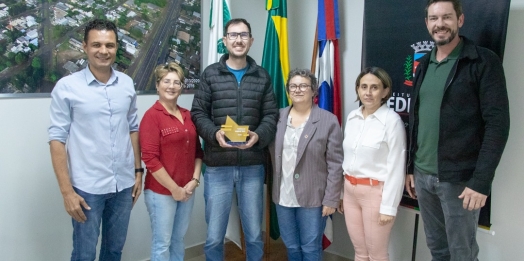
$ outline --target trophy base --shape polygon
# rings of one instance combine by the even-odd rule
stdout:
[[[248,142],[237,142],[227,141],[226,143],[232,146],[239,146],[244,145]]]

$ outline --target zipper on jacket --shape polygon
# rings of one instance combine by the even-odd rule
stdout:
[[[412,162],[413,159],[411,155],[411,151],[413,151],[413,155],[415,152],[416,144],[413,143],[413,134],[415,131],[415,126],[410,126],[409,129],[409,137],[410,143],[409,141],[408,157],[406,166],[411,166],[409,165],[413,164],[413,171],[411,172],[414,172],[415,167],[414,166],[414,161]],[[414,98],[414,108],[412,112],[411,113],[415,114],[414,118],[413,125],[415,125],[416,118],[416,114],[417,102],[419,94],[418,95],[418,92],[416,97],[412,97]],[[424,76],[425,78],[425,73],[427,69],[427,67],[425,68],[421,68],[420,72],[424,71]],[[406,168],[406,172],[409,172],[408,168]],[[417,83],[415,81],[414,85],[415,87]],[[421,80],[417,78],[418,81],[423,81]],[[408,174],[413,174],[415,173],[405,173]],[[420,92],[420,87],[419,90]],[[408,121],[409,123],[409,118]]]
[[[246,71],[238,84],[237,89],[237,123],[239,124],[243,124],[241,123],[242,119],[242,107],[241,109],[242,103],[242,90],[241,88],[242,82],[247,71]],[[238,160],[237,165],[242,165],[240,164],[243,160],[242,159],[242,154],[240,149],[237,149],[237,158]]]
[[[441,118],[440,120],[442,109],[442,102],[444,101],[444,97],[447,90],[453,81],[457,71],[458,65],[461,59],[460,57],[459,57],[456,62],[454,67],[452,68],[453,72],[451,77],[449,81],[445,87],[444,92],[441,103],[439,115],[439,139],[437,149],[437,172],[436,174],[437,178],[437,182],[439,182],[440,175],[439,177],[440,171],[439,166],[440,166],[439,162],[441,161],[439,159],[440,155],[439,150],[441,139],[441,131],[440,126]]]

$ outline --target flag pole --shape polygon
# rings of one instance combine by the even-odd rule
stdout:
[[[311,68],[311,72],[314,74],[316,74],[316,65],[318,53],[318,19],[317,19],[314,39],[314,43],[312,57]]]

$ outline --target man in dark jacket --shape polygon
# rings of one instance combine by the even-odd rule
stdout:
[[[480,210],[484,205],[489,194],[495,171],[504,149],[509,133],[509,107],[504,72],[499,58],[490,50],[474,45],[468,38],[458,36],[458,30],[463,25],[464,17],[459,0],[430,0],[426,7],[426,25],[436,45],[434,49],[422,59],[417,68],[414,82],[413,101],[410,110],[410,143],[406,189],[412,198],[417,197],[424,224],[427,244],[434,260],[453,260],[468,261],[477,260],[479,249],[476,239],[477,224]]]
[[[223,39],[229,54],[224,55],[219,62],[208,66],[201,75],[200,84],[194,98],[191,113],[198,133],[205,141],[205,151],[204,162],[207,166],[205,173],[204,194],[206,205],[206,220],[208,227],[205,248],[206,260],[224,260],[223,244],[231,206],[233,191],[236,187],[239,211],[246,245],[247,260],[261,260],[263,255],[263,242],[261,236],[261,225],[262,221],[265,151],[268,144],[274,139],[278,110],[270,77],[267,72],[251,58],[247,54],[253,42],[250,25],[245,19],[232,19],[225,26]],[[249,136],[246,143],[241,145],[232,145],[228,143],[224,132],[220,128],[225,122],[228,115],[237,123],[249,126]]]

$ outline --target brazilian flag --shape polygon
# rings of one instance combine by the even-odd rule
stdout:
[[[285,85],[289,72],[288,38],[287,21],[287,0],[266,0],[266,10],[268,10],[268,16],[265,39],[262,62],[261,66],[267,70],[271,77],[274,90],[279,107],[282,108],[286,107],[291,103],[285,89]]]
[[[268,12],[268,16],[262,62],[261,66],[267,70],[271,77],[274,90],[279,108],[287,107],[291,103],[286,91],[285,86],[289,72],[288,38],[287,21],[287,0],[266,0],[266,9]],[[270,237],[277,240],[280,236],[275,206],[271,201],[270,214]],[[269,197],[271,197],[272,178],[271,167],[266,167],[268,180],[267,184]]]

